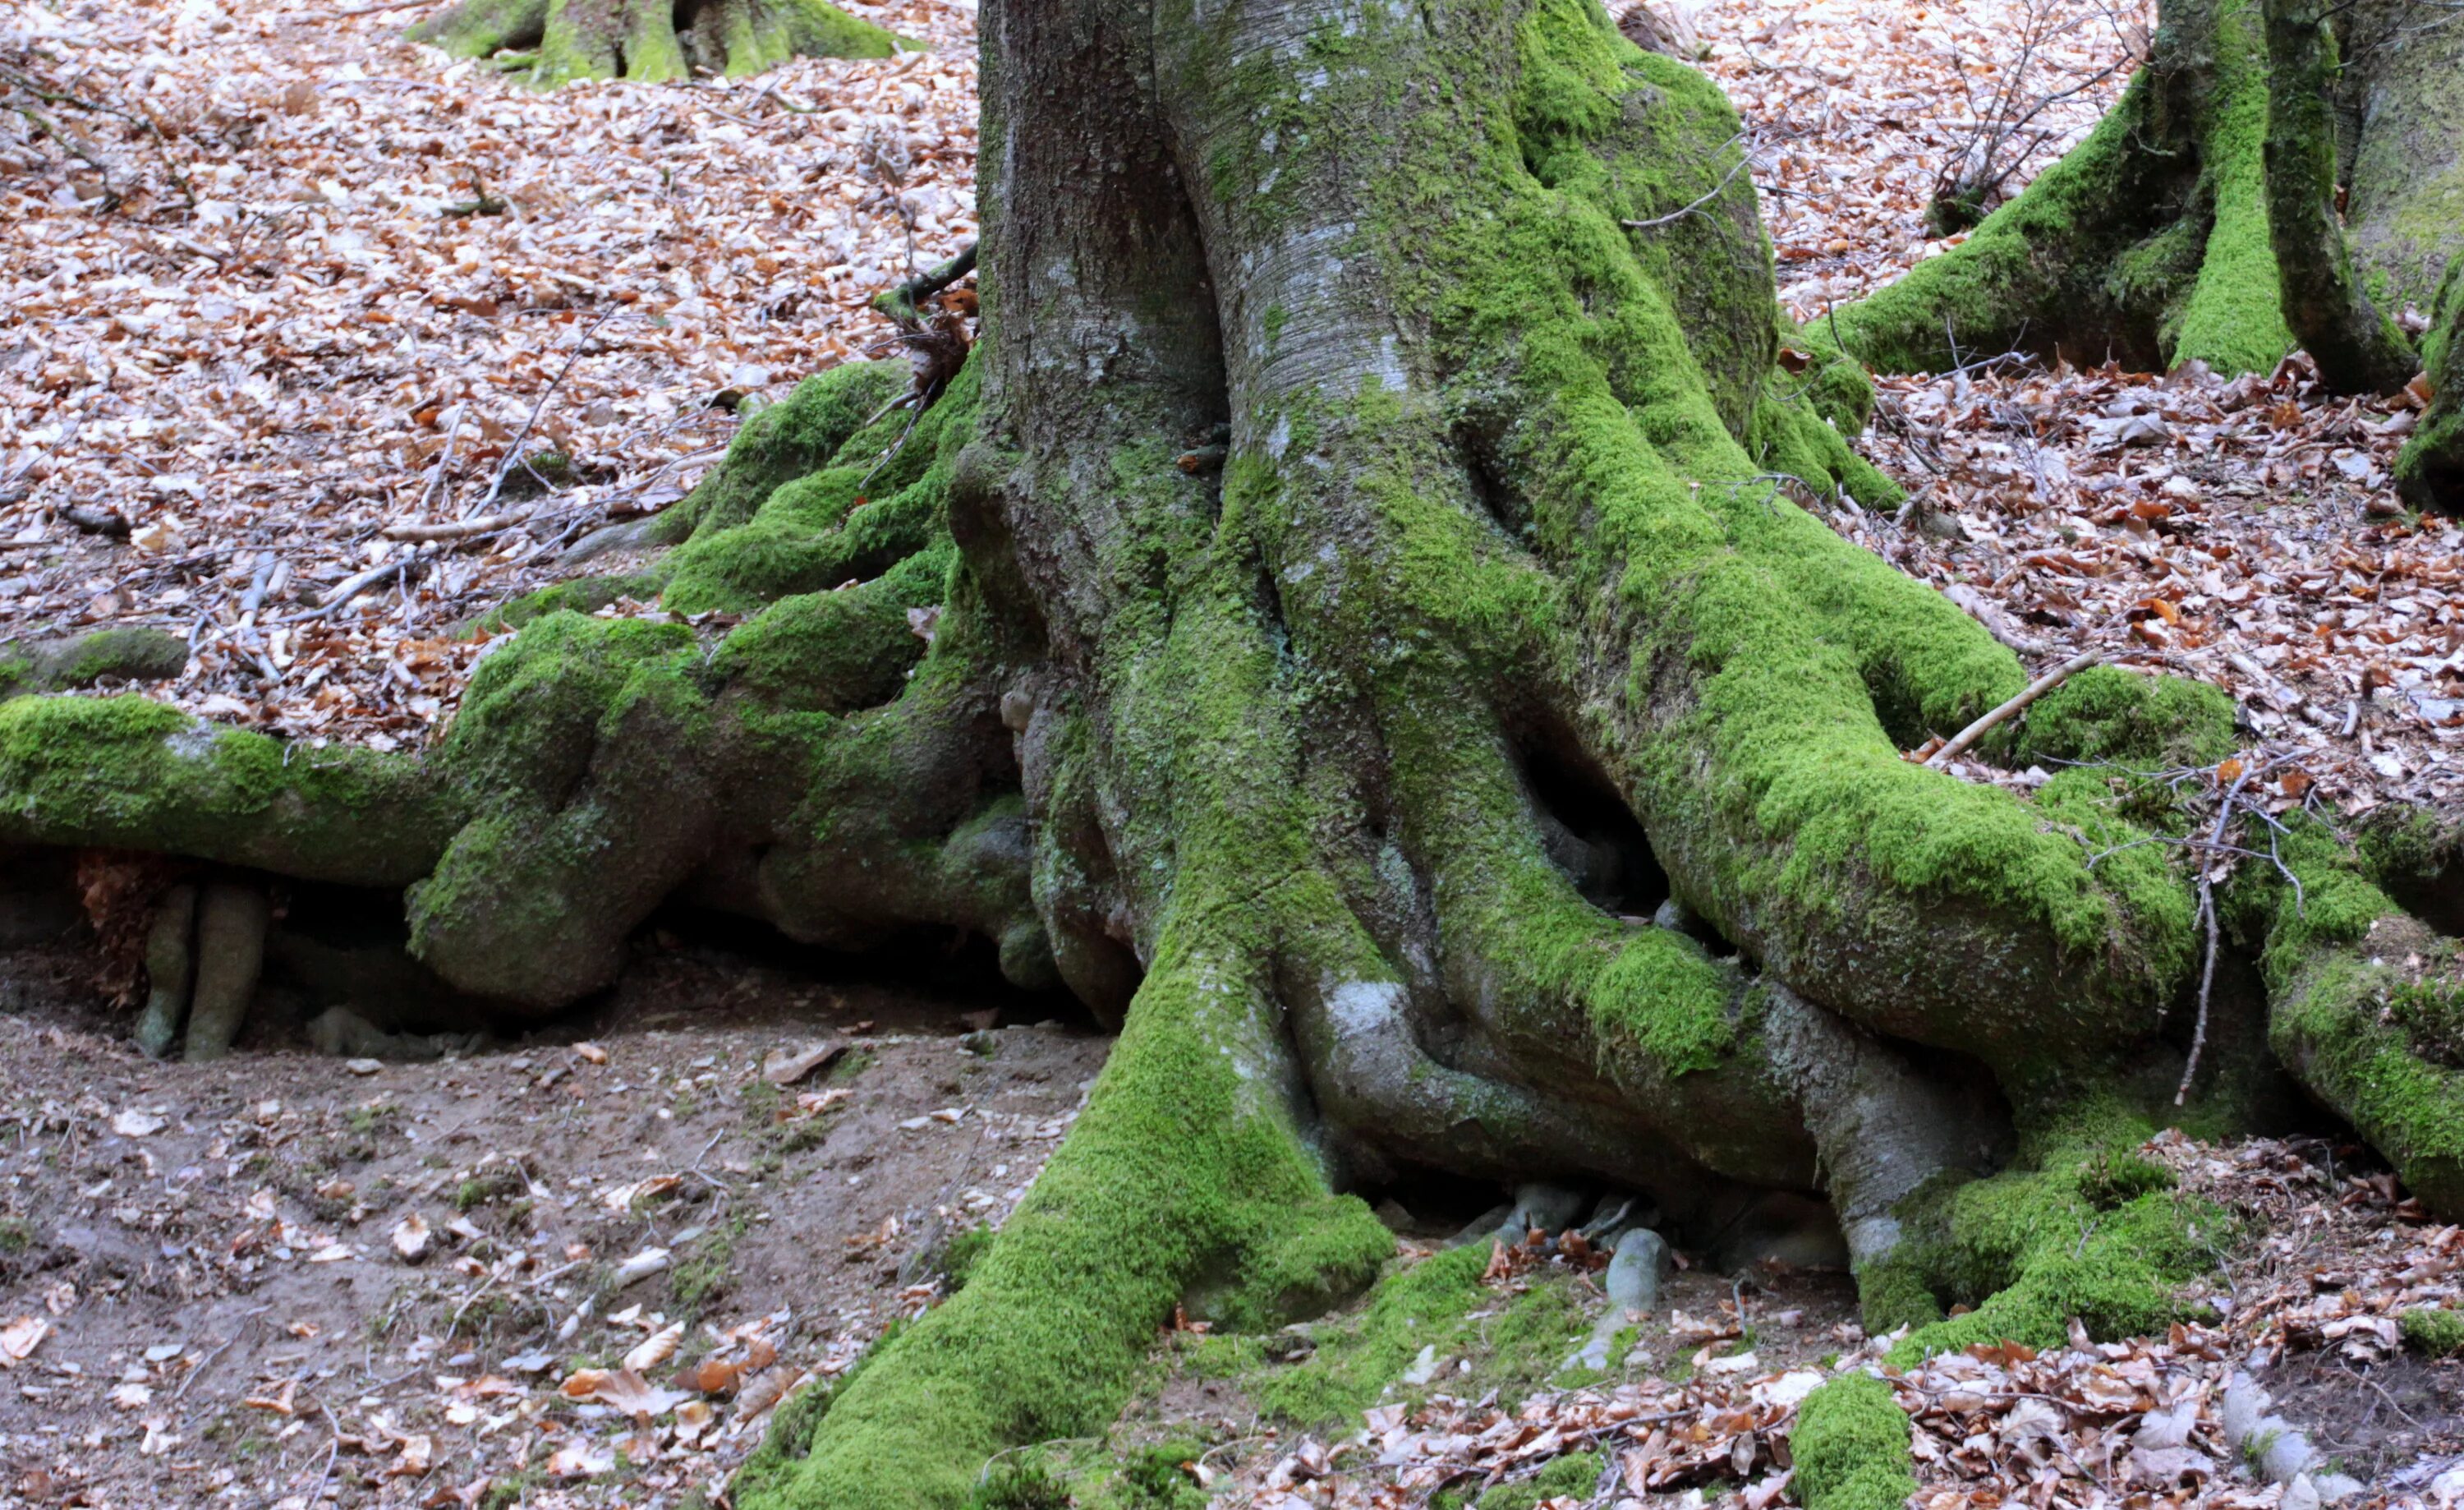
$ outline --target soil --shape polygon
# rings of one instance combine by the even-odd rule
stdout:
[[[662,929],[609,999],[517,1042],[428,1063],[344,1062],[261,1025],[245,1053],[204,1066],[148,1061],[128,1042],[129,1013],[97,995],[95,951],[78,940],[0,955],[0,1502],[105,1506],[377,1504],[674,1504],[694,1487],[713,1492],[759,1437],[762,1373],[840,1370],[897,1315],[918,1312],[942,1290],[933,1259],[955,1232],[1005,1216],[1073,1118],[1110,1043],[1072,1010],[959,973],[942,984],[888,984],[781,950],[764,959]],[[623,1418],[559,1387],[575,1366],[611,1367],[677,1321],[676,1355],[641,1370],[654,1388],[701,1359],[746,1362],[739,1396],[711,1395],[708,1427],[636,1432],[603,1469],[600,1438]],[[764,1057],[836,1039],[846,1052],[798,1083],[778,1088],[760,1075]],[[626,1285],[625,1260],[662,1247],[670,1267]],[[414,1215],[428,1234],[416,1263],[395,1246]],[[21,1361],[8,1356],[36,1323],[46,1328]]]

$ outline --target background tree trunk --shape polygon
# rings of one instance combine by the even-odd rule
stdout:
[[[820,0],[462,0],[459,5],[412,28],[410,36],[468,57],[498,60],[546,86],[577,78],[621,78],[648,83],[685,79],[696,69],[734,76],[761,72],[796,56],[878,57],[916,45]]]
[[[1848,348],[1879,367],[1939,370],[1970,356],[2024,347],[2093,365],[2110,358],[2156,371],[2195,360],[2226,372],[2267,370],[2298,343],[2312,349],[2329,385],[2346,391],[2393,390],[2419,364],[2387,316],[2409,300],[2425,304],[2464,233],[2464,217],[2449,214],[2459,144],[2451,87],[2459,55],[2451,14],[2392,0],[2353,11],[2299,0],[2164,0],[2149,56],[2111,113],[2087,139],[1957,247],[1837,317]],[[2348,257],[2340,212],[2348,197],[2357,252]],[[2342,60],[2324,23],[2331,14],[2343,21]]]

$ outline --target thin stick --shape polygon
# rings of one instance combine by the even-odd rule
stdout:
[[[2206,928],[2205,953],[2192,1042],[2174,1103],[2183,1106],[2197,1072],[2207,1039],[2213,971],[2219,947],[2220,927],[2213,899],[2211,866],[2204,856],[2200,861],[2198,884],[2200,918]],[[2240,767],[2223,797],[2208,841],[2210,850],[2220,846],[2243,787],[2262,766],[2254,755],[2238,762]]]
[[[1750,159],[1749,154],[1741,149],[1739,160],[1712,189],[1691,203],[1673,212],[1647,220],[1624,220],[1619,223],[1627,229],[1643,230],[1654,229],[1673,223],[1694,213],[1723,193]]]
[[[590,339],[622,306],[611,302],[575,343],[563,366],[543,390],[529,415],[508,448],[486,494],[465,510],[466,514],[494,506],[513,468],[520,458],[522,446],[557,389],[568,374]]]
[[[301,18],[312,22],[320,23],[400,10],[431,8],[442,0],[378,0],[380,2]]]
[[[485,516],[476,519],[447,522],[396,524],[382,527],[378,534],[386,539],[400,541],[431,542],[458,540],[504,529],[522,522],[530,517],[531,510],[517,510],[508,513]]]
[[[388,582],[429,559],[423,545],[392,561],[353,577],[339,585],[319,606],[278,621],[284,625],[326,618],[337,612],[367,588]]]
[[[471,406],[467,401],[456,406],[455,412],[434,470],[424,491],[416,515],[423,522],[431,515],[436,501],[444,487],[460,432]]]
[[[2039,677],[2019,693],[1960,731],[1925,762],[1925,767],[1939,769],[1978,742],[1991,730],[2079,672],[2101,663],[2104,657],[2101,651],[2081,652]]]

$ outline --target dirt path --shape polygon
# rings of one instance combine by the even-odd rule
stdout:
[[[104,1506],[243,1505],[380,1504],[676,1504],[693,1488],[714,1489],[758,1440],[767,1396],[806,1370],[840,1370],[896,1315],[921,1310],[945,1282],[930,1260],[955,1232],[1006,1215],[1073,1117],[1108,1040],[988,992],[825,985],[706,949],[659,950],[597,1018],[523,1045],[425,1065],[354,1063],[278,1050],[197,1067],[146,1061],[86,987],[90,961],[72,949],[0,955],[0,1503]],[[689,1388],[689,1403],[641,1431],[604,1400],[624,1397],[621,1375],[596,1399],[571,1399],[575,1368],[619,1369],[631,1352],[649,1388]],[[784,1088],[761,1077],[764,1057],[837,1039],[842,1056]]]

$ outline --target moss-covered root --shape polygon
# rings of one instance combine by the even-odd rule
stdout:
[[[0,703],[0,841],[123,847],[219,860],[308,879],[357,885],[402,886],[429,869],[460,820],[461,801],[414,758],[342,748],[309,750],[251,731],[221,728],[177,709],[133,695],[103,699],[30,697]]]
[[[2418,922],[2388,907],[2356,929],[2338,925],[2337,911],[2351,896],[2305,897],[2309,920],[2283,926],[2269,954],[2272,989],[2270,1040],[2277,1055],[2311,1093],[2344,1116],[2391,1164],[2415,1195],[2446,1220],[2464,1218],[2464,978],[2459,980],[2453,951]],[[2377,897],[2376,889],[2343,876],[2336,891]],[[2305,892],[2317,878],[2305,875]]]
[[[1996,211],[1961,245],[1837,316],[1841,341],[1853,354],[1884,370],[1942,369],[1961,357],[2020,345],[2090,363],[2115,357],[2144,366],[2167,366],[2196,359],[2223,371],[2265,371],[2291,348],[2269,232],[2264,148],[2270,103],[2259,0],[2166,0],[2151,58],[2095,131],[2013,202]]]
[[[696,70],[738,76],[764,71],[795,56],[881,57],[916,45],[820,0],[713,0],[688,9],[661,0],[467,0],[412,29],[410,37],[468,57],[494,59],[525,71],[532,81],[546,86],[580,78],[616,78],[653,83],[684,79]],[[690,16],[680,31],[678,15]]]
[[[187,658],[187,645],[177,636],[156,629],[133,626],[103,629],[57,639],[14,641],[0,646],[0,698],[89,686],[105,677],[134,680],[158,680],[181,675]]]
[[[2176,1191],[2171,1174],[2136,1151],[2153,1127],[2114,1099],[2097,1099],[2023,1119],[2019,1158],[2003,1173],[1963,1184],[1941,1181],[1901,1203],[1894,1211],[1906,1232],[1889,1262],[1860,1268],[1859,1277],[1870,1327],[1921,1323],[1896,1346],[1889,1361],[1903,1366],[1935,1353],[2010,1339],[2043,1347],[2061,1343],[2075,1319],[2101,1340],[2158,1330],[2180,1314],[2179,1291],[2207,1269],[2230,1232],[2230,1217],[2211,1203]],[[1974,1308],[1948,1320],[1935,1320],[1947,1302]]]
[[[737,1488],[744,1510],[929,1510],[964,1504],[986,1461],[1008,1445],[1098,1432],[1116,1410],[1157,1327],[1196,1290],[1222,1321],[1253,1327],[1319,1312],[1342,1295],[1366,1285],[1394,1249],[1391,1236],[1356,1198],[1331,1196],[1296,1133],[1284,1092],[1293,1080],[1263,971],[1242,957],[1188,942],[1189,928],[1167,925],[1156,962],[1082,1116],[1030,1194],[971,1273],[965,1288],[900,1336],[835,1403],[801,1465]]]
[[[2395,479],[2401,497],[2413,507],[2464,516],[2464,256],[2451,261],[2439,298],[2437,315],[2423,350],[2432,391],[2432,400],[2395,465]]]
[[[2284,317],[2296,337],[2316,361],[2323,381],[2336,391],[2391,393],[2403,388],[2420,366],[2416,355],[2390,320],[2376,307],[2356,278],[2337,206],[2338,153],[2330,103],[2334,87],[2335,45],[2321,0],[2264,0],[2265,27],[2271,71],[2265,161],[2270,240],[2277,262]]]
[[[1851,1373],[1826,1383],[1803,1400],[1790,1440],[1797,1496],[1808,1510],[1897,1510],[1915,1493],[1910,1421],[1882,1379]]]

